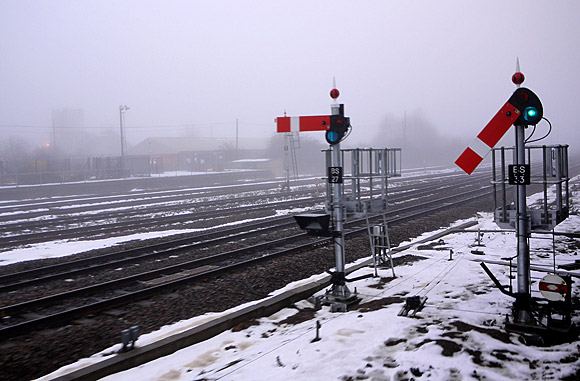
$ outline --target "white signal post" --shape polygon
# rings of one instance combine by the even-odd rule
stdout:
[[[526,198],[526,184],[519,184],[517,187],[517,211],[516,209],[517,219],[516,230],[518,247],[517,268],[517,287],[518,294],[530,295],[530,269],[529,246],[528,241],[530,234],[528,227],[528,222]],[[525,151],[525,125],[516,125],[516,165],[524,165],[526,160]]]
[[[340,147],[340,140],[344,137],[337,134],[339,140],[335,142],[328,141],[331,147],[331,168],[328,169],[329,183],[332,183],[332,200],[329,204],[332,211],[332,217],[334,224],[334,228],[332,232],[334,247],[336,268],[333,274],[332,287],[326,294],[325,303],[330,304],[332,311],[346,312],[348,305],[358,300],[356,293],[352,293],[346,285],[345,268],[345,243],[343,230],[345,219],[345,210],[343,196],[342,169],[342,157]],[[344,111],[343,105],[338,104],[337,99],[340,94],[335,85],[329,93],[334,102],[331,106],[331,115],[290,117],[286,116],[276,118],[277,132],[281,133],[313,131],[327,131],[332,132],[331,125],[331,117],[339,115],[343,117]],[[340,172],[338,176],[331,176],[331,169]],[[348,123],[348,118],[343,118],[341,122]]]
[[[327,295],[327,299],[331,298],[330,302],[339,302],[339,309],[346,310],[346,305],[352,296],[350,291],[346,285],[345,274],[345,244],[343,228],[344,220],[344,203],[342,198],[343,182],[333,182],[333,197],[331,205],[335,227],[334,245],[336,269],[335,270],[335,280],[330,295]],[[337,100],[340,94],[339,90],[336,87],[336,82],[333,77],[333,88],[330,92],[330,96],[333,100],[331,107],[331,115],[340,115],[341,108]],[[331,146],[331,165],[335,168],[342,168],[342,160],[340,146],[340,142]],[[332,175],[329,172],[328,176]]]
[[[517,247],[517,293],[519,300],[516,299],[517,308],[516,309],[517,313],[516,320],[520,323],[530,323],[532,319],[531,313],[529,310],[529,299],[531,294],[530,285],[530,267],[529,244],[530,231],[529,230],[529,218],[527,215],[526,192],[526,184],[518,184],[516,192],[516,201],[517,205],[516,214],[517,218],[516,223]],[[525,149],[525,131],[526,125],[521,124],[515,125],[515,152],[517,165],[524,165],[526,160]],[[516,62],[516,71],[512,77],[512,81],[518,89],[525,79],[524,75],[520,72],[519,57]]]
[[[515,126],[515,163],[518,167],[525,165],[526,160],[525,147],[525,133],[526,123],[517,120],[524,111],[517,108],[512,103],[517,101],[517,97],[512,96],[477,136],[476,140],[459,156],[455,163],[468,174],[471,174],[487,154],[505,134],[512,124]],[[526,184],[517,183],[516,188],[516,197],[515,201],[517,220],[515,225],[517,238],[517,290],[515,308],[517,312],[515,319],[518,323],[528,324],[533,320],[530,310],[530,268],[529,245],[528,241],[530,236],[529,221],[526,202]],[[520,86],[525,78],[519,68],[519,58],[516,63],[516,71],[512,77],[512,81],[521,92]]]
[[[335,227],[334,245],[336,269],[335,272],[335,279],[330,294],[327,294],[327,298],[333,307],[339,310],[346,312],[346,305],[355,300],[356,296],[351,293],[346,284],[345,273],[345,244],[343,228],[344,220],[344,204],[342,196],[343,192],[343,182],[333,182],[333,189],[332,210]],[[331,145],[331,159],[332,167],[342,169],[342,157],[339,143]],[[331,107],[331,115],[339,115],[341,111],[341,106],[336,102],[340,92],[334,87],[330,94],[334,101]]]

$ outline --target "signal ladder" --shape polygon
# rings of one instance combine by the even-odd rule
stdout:
[[[285,134],[285,148],[284,146],[285,156],[284,158],[285,162],[284,169],[286,176],[286,190],[290,190],[290,165],[292,166],[293,178],[296,181],[298,178],[298,170],[296,154],[296,150],[300,148],[300,141],[298,132],[291,132]]]
[[[387,261],[391,268],[393,277],[396,277],[393,262],[389,235],[388,230],[388,226],[385,215],[383,213],[383,222],[377,225],[370,226],[368,214],[365,214],[367,226],[367,228],[373,260],[373,264],[375,271],[375,276],[377,276],[377,265],[387,265]]]

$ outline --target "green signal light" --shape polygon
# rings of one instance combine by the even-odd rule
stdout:
[[[534,124],[538,121],[538,117],[539,113],[537,109],[538,108],[533,107],[529,106],[531,107],[527,107],[524,111],[524,115],[523,115],[525,120]]]
[[[333,144],[337,143],[340,139],[340,138],[339,134],[335,131],[332,131],[330,130],[326,132],[326,137],[327,141],[331,144]]]

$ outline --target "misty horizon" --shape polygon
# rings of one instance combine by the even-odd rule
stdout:
[[[569,144],[571,155],[578,151],[574,115],[580,77],[577,70],[580,53],[576,39],[580,31],[577,21],[580,3],[562,0],[557,6],[542,1],[481,1],[468,3],[457,1],[400,3],[370,2],[356,4],[346,1],[297,2],[287,3],[155,1],[128,0],[114,3],[61,1],[43,2],[4,0],[0,20],[0,50],[4,54],[0,69],[0,145],[9,144],[10,139],[21,138],[35,149],[51,144],[73,151],[87,152],[86,143],[91,142],[91,151],[119,155],[119,106],[130,106],[124,113],[127,146],[135,146],[151,137],[186,137],[271,140],[275,134],[274,118],[287,114],[292,116],[329,114],[330,94],[334,78],[354,129],[345,146],[406,146],[403,156],[425,151],[426,144],[436,156],[453,161],[510,96],[515,87],[511,80],[518,57],[526,80],[523,85],[537,92],[544,105],[544,114],[553,124],[553,131],[543,144]],[[60,120],[56,115],[64,110],[78,114],[74,123]],[[324,144],[323,134],[309,133],[304,136]],[[546,122],[538,125],[538,136],[548,130]],[[512,145],[513,135],[508,132],[503,142]]]

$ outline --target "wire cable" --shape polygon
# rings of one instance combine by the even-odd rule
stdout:
[[[549,136],[552,130],[552,125],[550,121],[547,118],[543,117],[541,118],[545,120],[546,120],[549,125],[549,129],[548,131],[545,135],[540,138],[532,140],[528,140],[532,137],[533,133],[525,140],[525,143],[531,143],[539,141],[544,139],[548,136]],[[535,126],[533,127],[535,128]],[[535,133],[535,129],[534,130]]]
[[[530,134],[525,140],[525,142],[528,142],[534,134],[536,131],[536,129],[537,125],[534,125],[533,128],[532,132]]]
[[[350,125],[347,131],[345,136],[344,136],[342,140],[346,139],[351,133],[352,131],[352,125]]]

